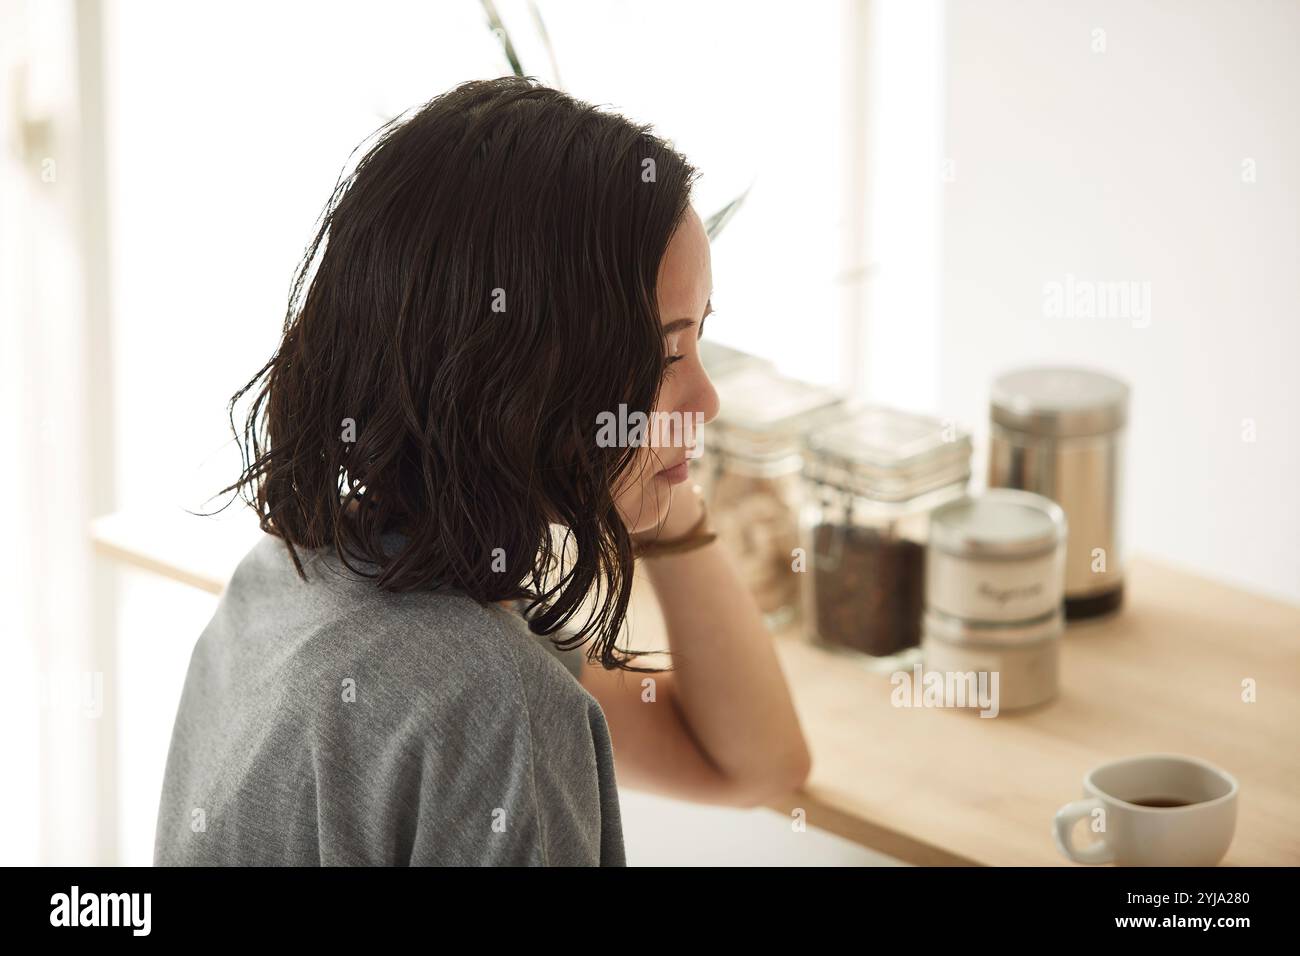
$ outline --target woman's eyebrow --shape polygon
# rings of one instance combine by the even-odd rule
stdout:
[[[680,318],[667,323],[662,326],[662,331],[665,336],[679,330],[691,327],[695,324],[695,320],[690,318]],[[706,305],[704,313],[705,318],[712,313],[711,298]]]

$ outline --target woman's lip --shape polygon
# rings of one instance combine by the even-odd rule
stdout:
[[[683,461],[669,468],[663,469],[656,474],[656,477],[662,477],[673,483],[677,483],[685,481],[689,474],[689,460],[683,460]]]

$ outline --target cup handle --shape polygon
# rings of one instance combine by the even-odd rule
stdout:
[[[1062,807],[1055,816],[1053,830],[1056,844],[1061,852],[1068,858],[1076,862],[1086,864],[1102,864],[1114,861],[1114,853],[1106,844],[1104,832],[1100,842],[1081,849],[1074,846],[1072,836],[1075,825],[1079,820],[1090,816],[1098,808],[1104,809],[1102,802],[1094,797],[1070,803]]]

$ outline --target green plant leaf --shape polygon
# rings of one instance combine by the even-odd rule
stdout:
[[[752,183],[743,192],[705,220],[706,233],[710,240],[716,238],[739,210],[753,187]]]
[[[555,87],[562,90],[563,86],[558,66],[558,62],[546,27],[537,4],[532,0],[528,0],[528,6],[532,15],[535,27],[543,43],[549,59],[553,76]]]
[[[525,74],[509,34],[497,10],[493,0],[480,0],[487,18],[489,28],[497,37],[501,44],[505,55],[515,76],[523,78]]]

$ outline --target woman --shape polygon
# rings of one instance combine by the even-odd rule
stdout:
[[[194,651],[174,728],[157,827],[155,863],[352,864],[624,864],[614,765],[620,783],[699,802],[751,806],[799,787],[811,763],[777,660],[757,608],[709,530],[698,492],[688,478],[692,430],[653,428],[620,444],[597,440],[597,422],[613,413],[708,422],[718,406],[696,346],[712,304],[709,241],[689,198],[696,170],[649,130],[525,79],[468,82],[388,127],[335,192],[299,271],[278,352],[230,403],[255,395],[244,427],[245,471],[230,488],[247,496],[268,535],[241,563]],[[673,668],[617,643],[637,565],[648,577],[665,619]]]

